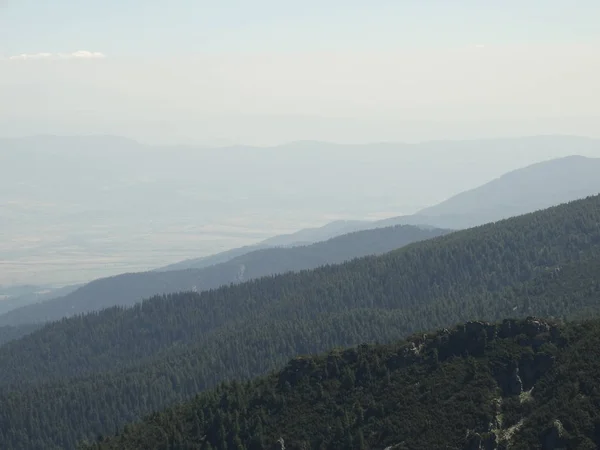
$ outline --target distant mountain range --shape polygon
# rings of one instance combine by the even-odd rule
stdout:
[[[282,232],[277,230],[296,230],[323,223],[325,217],[347,219],[385,217],[410,213],[438,203],[443,199],[482,184],[507,172],[536,162],[574,154],[600,158],[600,140],[573,136],[537,136],[520,138],[422,142],[413,144],[388,142],[351,145],[305,141],[270,147],[234,146],[218,148],[191,146],[147,145],[112,136],[39,136],[19,139],[0,139],[0,228],[5,238],[0,241],[0,253],[3,259],[0,284],[74,284],[120,273],[144,271],[170,263],[257,243]],[[287,236],[296,244],[313,242],[356,230],[361,225],[337,223],[322,236]],[[442,217],[437,227],[462,228],[463,222]],[[289,245],[287,240],[267,241],[267,245]],[[414,217],[400,222],[419,224]],[[53,254],[51,261],[37,256]]]
[[[464,229],[531,212],[600,193],[600,158],[590,158],[579,156],[571,156],[538,163],[510,172],[481,186],[454,196],[437,205],[423,209],[413,215],[395,217],[377,221],[336,221],[319,228],[304,229],[292,234],[277,236],[263,241],[259,244],[229,251],[206,257],[188,260],[161,268],[156,270],[177,270],[185,268],[200,268],[222,262],[260,248],[308,244],[355,231],[380,228],[397,225],[414,225],[423,228]]]
[[[402,224],[423,225],[451,229],[465,229],[543,209],[556,205],[600,193],[600,158],[590,158],[576,155],[537,163],[508,173],[479,187],[458,194],[439,204],[423,209],[412,215],[381,220],[367,225],[371,228]]]
[[[57,288],[50,286],[17,286],[4,289],[0,288],[1,297],[0,302],[0,314],[1,314],[20,307],[35,303],[40,303],[58,297],[66,295],[74,291],[82,285],[71,285]]]
[[[455,229],[472,227],[545,208],[600,193],[600,158],[590,158],[579,156],[571,156],[543,162],[513,171],[480,187],[457,195],[437,205],[421,210],[409,220],[402,218],[382,222],[386,224],[397,221],[404,223],[425,223],[435,226]]]
[[[321,227],[303,229],[291,234],[280,235],[269,238],[255,245],[238,248],[212,255],[204,257],[187,260],[156,269],[158,271],[168,271],[192,268],[202,268],[221,263],[250,252],[266,248],[281,247],[289,247],[306,245],[327,240],[337,236],[358,231],[377,228],[374,222],[364,221],[340,221],[332,222]]]
[[[426,208],[413,215],[396,217],[377,221],[335,221],[318,228],[303,229],[291,234],[275,236],[254,245],[237,248],[205,257],[190,259],[156,269],[155,272],[191,269],[201,269],[223,263],[255,251],[275,247],[288,247],[311,244],[356,231],[381,228],[403,224],[415,225],[424,228],[463,229],[546,208],[558,204],[600,193],[600,158],[590,158],[579,156],[571,156],[537,163],[508,173],[477,188],[458,194],[437,205]],[[0,314],[26,305],[64,296],[80,286],[71,286],[43,294],[30,293],[0,301]],[[190,288],[195,284],[185,283],[179,286],[163,280],[156,291],[145,294],[163,293]],[[7,323],[0,315],[0,323]],[[135,301],[141,298],[136,294]]]
[[[289,248],[268,248],[255,250],[235,257],[219,264],[204,267],[200,269],[186,269],[173,271],[133,273],[95,280],[63,297],[55,298],[47,301],[18,308],[0,316],[0,326],[11,326],[57,320],[69,316],[98,310],[117,305],[128,306],[154,295],[185,291],[203,291],[216,288],[220,286],[286,272],[310,269],[329,264],[339,263],[358,257],[385,253],[412,243],[447,234],[450,230],[434,229],[423,229],[412,226],[396,226],[380,229],[368,230],[347,234],[325,241],[309,245]]]
[[[447,230],[472,227],[537,210],[599,193],[600,189],[600,158],[573,156],[538,163],[516,170],[475,189],[459,194],[437,205],[420,211],[416,214],[377,221],[336,221],[319,228],[305,229],[292,234],[273,237],[253,246],[242,247],[206,257],[188,260],[149,272],[125,274],[96,280],[68,294],[43,302],[19,307],[0,316],[0,326],[38,323],[118,305],[131,305],[149,296],[188,290],[207,290],[227,284],[279,273],[315,268],[320,265],[338,263],[360,256],[383,253],[413,242],[444,234]],[[398,225],[404,227],[387,229]]]

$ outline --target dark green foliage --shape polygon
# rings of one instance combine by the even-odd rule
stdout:
[[[117,308],[53,323],[27,337],[0,347],[0,423],[4,424],[0,438],[0,448],[72,448],[78,440],[112,434],[124,424],[231,379],[246,380],[282,366],[291,357],[364,343],[391,342],[415,332],[449,326],[469,320],[495,320],[533,315],[562,319],[597,313],[600,308],[598,282],[600,270],[600,197],[594,197],[536,213],[418,243],[382,256],[362,258],[344,264],[265,278],[197,294],[187,293],[155,298],[129,309]],[[351,390],[371,380],[394,384],[394,370],[382,361],[361,365],[353,372],[335,358],[327,362],[327,376],[335,378],[342,388]],[[344,445],[373,442],[369,433],[347,435],[342,413],[336,442]],[[471,358],[481,358],[491,337],[481,331],[464,346]],[[448,358],[441,347],[434,346],[426,355],[428,367],[444,368]],[[333,399],[330,386],[320,383],[313,394],[326,405]],[[362,420],[387,414],[383,404],[373,401]],[[222,434],[210,444],[215,448],[227,441],[230,448],[240,443]],[[286,398],[271,392],[274,404],[285,407]],[[473,368],[471,383],[481,381]]]
[[[40,324],[23,324],[25,325],[13,326],[0,326],[0,345],[5,343],[11,341],[18,339],[31,333],[41,328],[43,326]]]
[[[394,449],[552,448],[594,449],[599,447],[600,397],[597,380],[600,375],[600,320],[562,326],[530,318],[524,321],[508,321],[495,325],[477,322],[427,335],[415,336],[406,342],[390,345],[362,346],[317,357],[295,358],[280,372],[248,383],[229,383],[200,395],[193,401],[151,416],[140,423],[129,427],[120,436],[101,440],[87,448],[97,450],[132,450],[212,448],[271,449],[282,437],[287,450],[314,449],[382,449],[392,445]],[[429,357],[434,351],[439,356],[435,361]],[[337,366],[335,376],[328,368]],[[372,376],[361,376],[366,369]]]

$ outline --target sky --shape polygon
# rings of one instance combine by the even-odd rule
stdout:
[[[568,44],[598,41],[597,19],[600,13],[600,7],[595,0],[541,0],[489,2],[474,0],[458,0],[450,2],[443,0],[379,0],[373,1],[339,0],[294,2],[277,0],[224,0],[219,2],[200,0],[82,0],[57,0],[41,2],[37,0],[4,0],[1,22],[3,52],[10,55],[45,52],[70,52],[82,49],[102,52],[114,56],[156,56],[187,55],[199,52],[276,51],[364,50],[453,46],[479,45]]]
[[[0,136],[39,134],[117,134],[147,142],[273,145],[295,140],[310,139],[349,142],[479,138],[554,133],[598,136],[600,113],[600,28],[600,2],[545,0],[486,2],[470,0],[388,1],[292,1],[113,0],[0,0]]]

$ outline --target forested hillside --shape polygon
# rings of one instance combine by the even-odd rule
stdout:
[[[600,320],[560,326],[531,318],[524,321],[507,320],[498,324],[475,322],[425,335],[414,336],[406,341],[389,345],[361,346],[316,357],[298,357],[289,362],[282,371],[250,382],[224,384],[188,403],[150,416],[140,424],[129,426],[118,436],[87,447],[94,450],[211,449],[219,450],[306,449],[465,449],[595,449],[600,447],[600,391],[596,388],[600,373]]]
[[[14,326],[0,326],[0,345],[13,340],[18,339],[42,327],[42,324],[23,324],[25,325]]]
[[[125,274],[93,281],[66,296],[16,309],[0,316],[0,325],[15,325],[44,322],[102,309],[117,305],[129,306],[154,295],[192,290],[199,291],[207,290],[264,276],[315,268],[322,265],[339,263],[362,256],[381,254],[401,247],[410,243],[432,238],[448,233],[448,230],[434,229],[423,229],[413,226],[397,226],[352,233],[312,245],[289,248],[260,249],[236,257],[226,262],[201,269],[193,269],[163,272],[149,272]]]
[[[1,449],[72,448],[78,440],[116,432],[124,423],[189,397],[226,379],[246,379],[278,368],[295,355],[319,353],[340,346],[351,346],[369,342],[391,342],[415,332],[444,327],[470,320],[495,320],[532,315],[561,318],[597,314],[600,308],[600,197],[597,196],[528,215],[424,241],[378,257],[367,257],[339,265],[269,277],[201,293],[185,293],[152,299],[130,309],[117,308],[53,323],[30,335],[0,347],[0,423],[7,424],[0,436]]]

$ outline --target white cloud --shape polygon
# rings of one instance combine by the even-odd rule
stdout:
[[[51,53],[43,52],[31,54],[24,53],[22,54],[11,56],[7,59],[12,60],[53,60],[76,59],[101,59],[106,57],[103,53],[99,52],[94,52],[81,50],[76,52],[68,53]]]
[[[39,59],[48,59],[54,56],[50,53],[38,53],[36,54],[23,54],[11,56],[7,59],[14,60],[20,60]]]
[[[61,54],[63,53],[58,54],[60,58],[67,59],[81,58],[82,59],[101,59],[107,57],[102,53],[98,52],[82,51],[78,51],[68,54]]]

